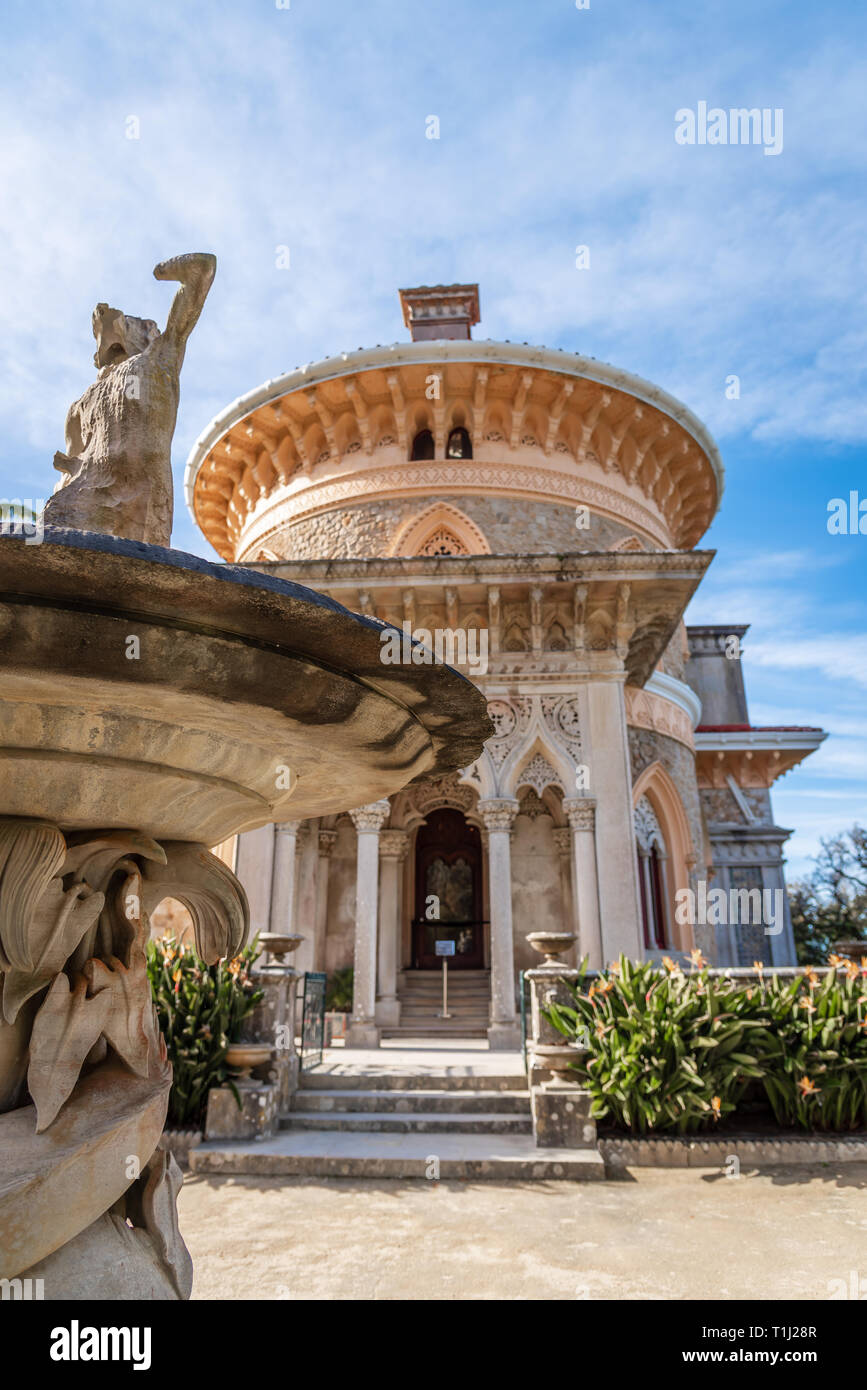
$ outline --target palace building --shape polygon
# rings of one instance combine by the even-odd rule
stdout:
[[[714,555],[698,547],[720,504],[724,468],[709,432],[685,406],[649,382],[587,357],[539,347],[471,338],[480,315],[477,285],[450,285],[400,291],[410,341],[337,355],[266,382],[221,411],[199,438],[187,462],[186,501],[204,535],[224,559],[306,585],[406,633],[383,632],[383,688],[396,660],[429,660],[443,653],[486,693],[493,732],[480,759],[454,777],[418,779],[395,797],[317,820],[263,827],[241,835],[229,852],[250,899],[253,929],[303,933],[296,966],[330,972],[353,965],[355,993],[350,1043],[374,1046],[382,1036],[487,1035],[491,1047],[510,1048],[519,1040],[517,977],[540,959],[526,939],[534,931],[575,932],[574,956],[598,966],[617,956],[681,956],[696,948],[718,965],[793,964],[796,957],[783,880],[783,845],[791,832],[775,824],[770,787],[826,737],[818,728],[755,728],[749,722],[741,656],[745,625],[685,626],[684,613]],[[450,941],[451,1023],[435,1020],[439,940]],[[715,890],[724,907],[702,912]]]

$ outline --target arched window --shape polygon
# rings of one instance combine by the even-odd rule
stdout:
[[[645,949],[652,951],[664,950],[669,944],[666,873],[665,863],[667,856],[664,838],[655,812],[648,798],[642,796],[635,808],[634,819],[638,864],[639,885]]]
[[[433,433],[428,429],[422,429],[414,437],[410,456],[411,460],[432,460],[435,456],[435,447]]]
[[[473,458],[472,445],[469,433],[465,427],[457,427],[450,432],[445,457],[455,459],[469,459]]]

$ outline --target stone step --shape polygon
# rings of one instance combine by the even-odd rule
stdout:
[[[301,1073],[299,1094],[313,1092],[350,1090],[363,1092],[394,1091],[412,1092],[420,1090],[462,1092],[514,1091],[526,1087],[526,1076],[522,1070],[489,1074],[483,1071],[463,1072],[442,1072],[417,1073],[406,1071],[368,1073],[356,1071],[313,1071]]]
[[[545,1180],[560,1179],[574,1181],[605,1180],[604,1160],[595,1148],[574,1150],[536,1149],[531,1135],[497,1134],[416,1134],[285,1131],[271,1139],[230,1144],[220,1141],[204,1144],[191,1151],[191,1168],[194,1173],[280,1177],[327,1177],[404,1179]]]
[[[414,1112],[482,1114],[486,1113],[530,1115],[530,1094],[516,1085],[513,1090],[403,1090],[373,1090],[341,1089],[314,1091],[303,1090],[296,1093],[293,1113],[320,1114],[338,1112],[410,1113]]]
[[[422,1020],[413,1025],[385,1027],[381,1028],[381,1037],[385,1039],[426,1039],[435,1040],[439,1038],[466,1039],[480,1039],[487,1036],[487,1026],[473,1026],[462,1023],[440,1022],[435,1021],[426,1022]]]
[[[361,1113],[340,1112],[311,1114],[295,1112],[280,1119],[280,1130],[415,1133],[459,1133],[468,1134],[497,1133],[528,1134],[532,1132],[531,1117],[512,1114],[425,1113],[421,1112],[400,1114],[390,1111]]]

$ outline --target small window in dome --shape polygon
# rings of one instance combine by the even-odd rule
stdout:
[[[424,429],[415,434],[411,451],[411,460],[432,460],[435,456],[434,438],[430,430]]]
[[[469,459],[473,458],[472,445],[469,433],[465,427],[459,427],[452,430],[448,439],[446,454],[447,458],[464,459]]]

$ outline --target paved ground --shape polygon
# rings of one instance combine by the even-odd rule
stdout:
[[[595,1184],[324,1180],[188,1177],[179,1199],[181,1227],[197,1268],[193,1298],[293,1299],[681,1299],[826,1299],[833,1279],[850,1283],[852,1270],[867,1284],[867,1165],[850,1164],[836,1171],[824,1166],[726,1177],[717,1170],[633,1170],[618,1181]]]

